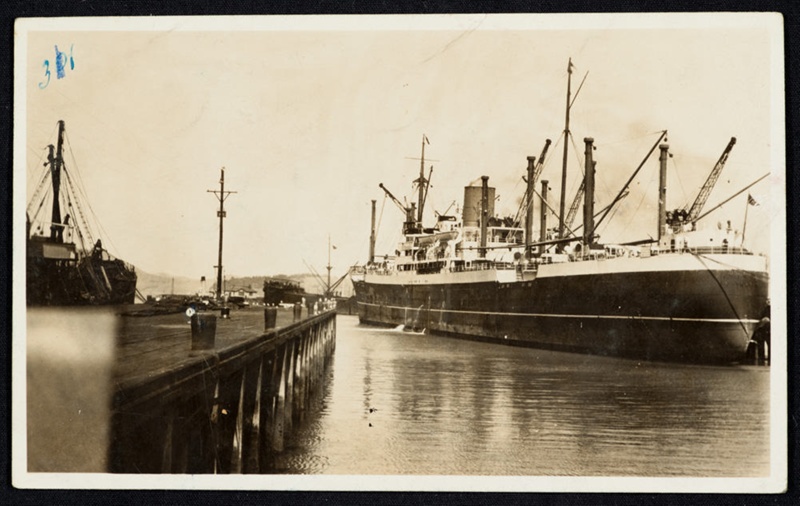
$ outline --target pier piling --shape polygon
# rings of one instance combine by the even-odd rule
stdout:
[[[192,349],[203,353],[191,353],[155,374],[143,374],[118,380],[112,408],[111,435],[108,451],[109,471],[119,473],[251,473],[267,473],[274,469],[274,457],[284,450],[286,439],[297,425],[307,419],[313,397],[322,390],[325,367],[335,347],[335,310],[329,310],[275,329],[267,329],[263,334],[224,345],[231,337],[220,332],[216,315],[196,314],[192,317]],[[265,326],[269,325],[272,312],[265,310]]]

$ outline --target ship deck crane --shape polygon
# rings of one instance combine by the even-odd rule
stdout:
[[[405,215],[405,221],[403,227],[403,234],[412,234],[421,232],[421,224],[415,218],[416,205],[412,202],[410,206],[406,206],[401,202],[380,182],[379,186],[394,203],[402,210]]]
[[[706,203],[718,179],[732,149],[736,142],[736,138],[732,137],[720,157],[711,171],[706,181],[699,191],[695,200],[689,209],[684,208],[675,210],[667,213],[667,223],[676,232],[681,230],[686,223],[691,223],[694,231],[698,219],[702,210]]]
[[[534,185],[538,180],[543,170],[546,156],[548,150],[551,143],[551,139],[546,139],[546,141],[535,168],[533,175],[533,181]]]
[[[544,169],[544,164],[547,153],[552,141],[546,138],[546,142],[534,167],[530,178],[532,182],[529,186],[534,187]],[[532,199],[533,191],[529,196],[521,202],[513,221],[517,224],[521,222],[522,216],[529,212],[529,208],[532,204],[528,201]],[[529,183],[528,178],[529,177],[523,176],[522,179],[526,184]],[[529,219],[533,218],[529,213],[528,218]]]
[[[565,221],[565,225],[567,229],[571,229],[572,225],[577,214],[578,209],[583,198],[585,190],[585,180],[582,180],[581,184],[574,198],[568,213]]]

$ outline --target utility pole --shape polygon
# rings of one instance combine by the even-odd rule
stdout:
[[[206,191],[210,193],[214,193],[218,199],[220,204],[220,208],[217,214],[219,218],[219,245],[217,271],[217,285],[216,296],[217,300],[221,300],[222,290],[222,263],[223,241],[223,221],[225,217],[224,202],[229,194],[238,193],[235,191],[224,191],[224,174],[225,168],[221,167],[220,187],[220,191],[210,190]]]

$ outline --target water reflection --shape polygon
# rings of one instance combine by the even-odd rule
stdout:
[[[355,317],[339,317],[336,353],[318,411],[310,416],[278,460],[278,473],[374,474],[698,476],[765,476],[769,474],[768,368],[687,366],[641,362],[502,346],[359,326]]]

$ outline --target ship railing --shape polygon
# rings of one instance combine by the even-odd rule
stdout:
[[[752,252],[742,247],[708,246],[701,247],[687,247],[679,249],[677,248],[673,250],[669,249],[659,250],[658,253],[652,252],[655,254],[722,254],[745,255],[753,255]]]
[[[507,262],[476,261],[472,261],[469,265],[461,263],[456,264],[450,267],[450,272],[480,271],[487,270],[514,270],[518,267],[515,263]]]

